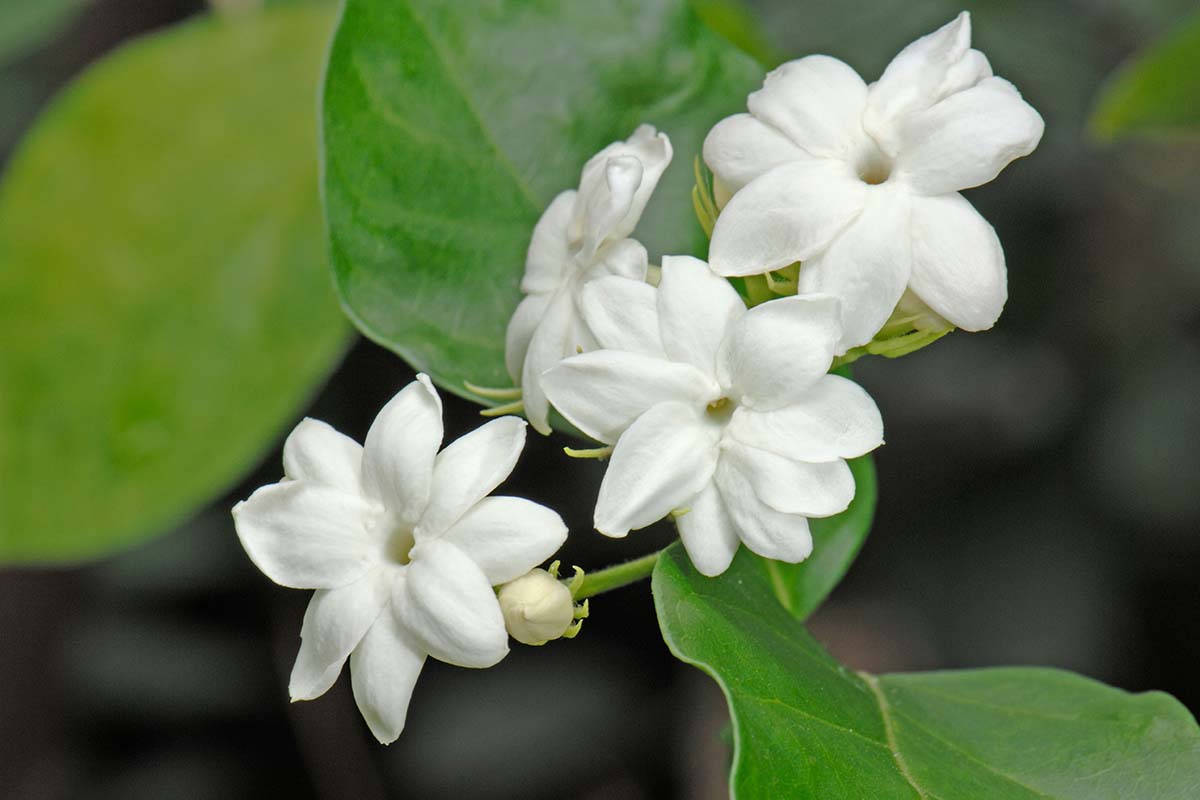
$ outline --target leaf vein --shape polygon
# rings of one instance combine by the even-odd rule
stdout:
[[[917,782],[899,748],[896,738],[890,707],[875,676],[864,673],[859,673],[862,679],[871,691],[880,709],[888,749],[900,773],[909,784],[917,793],[919,797],[931,800],[931,793]]]
[[[1029,792],[1035,797],[1045,800],[1055,800],[1052,796],[1043,793],[1019,780],[1015,777],[1001,771],[982,760],[974,754],[950,741],[908,715],[903,715],[906,721],[914,727],[919,729],[935,741],[960,754],[973,763],[1008,782]]]
[[[738,694],[745,699],[757,701],[766,704],[778,705],[801,716],[823,724],[828,727],[862,740],[876,747],[887,748],[885,744],[857,731],[843,726],[779,699],[739,691]]]

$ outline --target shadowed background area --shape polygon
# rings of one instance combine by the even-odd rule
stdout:
[[[862,360],[855,375],[877,399],[887,425],[887,445],[877,453],[880,495],[876,525],[861,556],[810,627],[841,661],[872,672],[1025,663],[1067,667],[1130,690],[1168,690],[1195,712],[1200,700],[1193,678],[1200,660],[1200,611],[1194,584],[1200,565],[1200,333],[1200,144],[1095,145],[1084,130],[1092,99],[1110,70],[1192,10],[1191,0],[992,0],[971,4],[976,45],[1046,118],[1047,132],[1039,150],[967,196],[997,229],[1008,259],[1011,299],[995,331],[976,335],[957,333],[902,361]],[[705,676],[673,660],[661,642],[647,585],[596,598],[579,639],[515,651],[497,668],[476,673],[430,662],[420,680],[403,738],[389,749],[377,746],[358,717],[345,676],[318,702],[288,705],[285,689],[307,596],[275,586],[256,572],[239,548],[228,512],[232,503],[281,474],[278,447],[238,489],[162,539],[96,564],[67,569],[4,569],[0,581],[0,796],[16,798],[465,797],[722,798],[729,756],[723,700]],[[838,56],[871,80],[901,46],[952,18],[962,5],[938,0],[847,3],[762,0],[750,4],[774,50],[789,57],[818,52]],[[203,11],[199,2],[86,1],[52,41],[0,67],[0,146],[6,154],[56,88],[124,39]],[[616,542],[588,531],[602,464],[564,461],[561,439],[534,436],[506,489],[560,509],[574,533],[563,560],[594,568],[660,547],[672,538],[664,524]],[[378,408],[413,375],[398,357],[360,340],[306,412],[361,440]],[[446,395],[447,440],[476,425],[476,407]]]

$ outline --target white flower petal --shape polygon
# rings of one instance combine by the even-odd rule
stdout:
[[[568,532],[560,516],[551,509],[523,498],[501,496],[484,498],[466,512],[443,536],[442,540],[454,544],[480,567],[491,585],[496,586],[514,580],[553,555],[565,542]]]
[[[506,333],[506,346],[505,357],[507,369],[516,386],[521,384],[523,368],[533,336],[545,316],[554,295],[550,292],[527,295],[519,304],[510,320]]]
[[[731,329],[720,349],[718,361],[718,378],[723,386],[733,386],[738,393],[738,402],[759,410],[777,408],[794,402],[795,398],[828,371],[833,357],[834,347],[840,337],[840,303],[836,297],[814,295],[802,297],[791,297],[763,303],[748,311]]]
[[[645,282],[612,275],[592,282],[582,288],[580,305],[586,322],[601,348],[635,353],[665,359],[658,320],[657,290]]]
[[[880,79],[870,86],[863,118],[863,126],[886,152],[895,156],[899,147],[896,123],[907,114],[924,110],[952,94],[968,88],[993,74],[984,54],[970,48],[971,33],[970,14],[964,11],[953,21],[909,44],[890,62]]]
[[[951,194],[938,197],[914,198],[912,218],[912,272],[908,283],[914,293],[938,314],[962,329],[976,331],[990,328],[999,317],[1007,298],[1007,276],[1003,250],[993,228],[961,195]]]
[[[441,399],[425,374],[417,374],[417,380],[409,384],[390,400],[378,414],[367,434],[363,458],[363,482],[366,492],[405,522],[416,522],[427,503],[435,456],[443,435]]]
[[[589,159],[582,170],[579,193],[580,199],[575,208],[569,232],[573,240],[583,243],[584,251],[589,255],[604,241],[612,241],[626,237],[633,231],[654,189],[673,156],[671,145],[666,134],[657,132],[652,126],[643,124],[624,142],[614,142]]]
[[[728,435],[744,444],[773,452],[797,461],[824,462],[863,455],[882,444],[883,428],[881,416],[873,400],[860,386],[840,376],[828,375],[819,379],[816,384],[796,399],[794,405],[772,411],[758,412],[745,408],[737,408],[728,426]]]
[[[421,647],[391,612],[380,614],[350,658],[352,687],[357,707],[375,737],[383,744],[389,744],[398,738],[404,727],[412,692],[426,657]]]
[[[344,586],[360,578],[377,560],[377,552],[366,528],[367,521],[382,510],[367,498],[305,481],[286,481],[258,488],[249,499],[234,506],[233,515],[237,534],[250,559],[269,578],[280,585],[303,589],[324,589]]]
[[[729,466],[747,476],[756,496],[775,511],[788,514],[798,514],[808,517],[827,517],[844,511],[853,499],[856,489],[853,475],[845,461],[840,459],[821,463],[796,461],[762,449],[746,446],[733,440],[724,443],[721,458],[729,461]]]
[[[687,506],[709,481],[716,462],[715,430],[705,423],[694,408],[677,402],[667,402],[655,406],[639,417],[618,440],[600,488],[594,519],[596,529],[606,536],[623,537],[632,529],[640,529],[662,518],[673,509]]]
[[[542,384],[550,400],[564,417],[587,435],[607,444],[613,444],[637,418],[652,407],[667,401],[678,401],[699,407],[716,398],[719,388],[714,381],[689,364],[673,362],[641,354],[611,350],[599,350],[568,358],[543,376]]]
[[[395,584],[392,601],[396,614],[425,651],[441,661],[462,667],[483,668],[497,664],[508,652],[507,635],[498,601],[490,583],[478,565],[454,545],[442,540],[433,540],[416,545],[403,579]]]
[[[558,364],[565,357],[576,352],[570,341],[575,338],[577,310],[575,302],[569,291],[564,289],[554,295],[542,320],[533,334],[522,370],[521,384],[525,415],[532,426],[540,433],[547,435],[551,430],[548,420],[549,406],[542,384],[542,373]]]
[[[839,60],[825,55],[814,55],[785,63],[767,74],[763,88],[750,95],[747,102],[750,114],[784,133],[793,142],[814,158],[845,158],[856,151],[865,136],[860,122],[867,96],[867,86],[854,70]]]
[[[1026,102],[1011,83],[1001,78],[990,77],[971,88],[950,96],[923,112],[906,116],[899,124],[900,152],[895,168],[896,177],[909,183],[917,193],[939,195],[981,185],[994,179],[1011,161],[1031,153],[1040,141],[1044,130],[1044,122],[1036,110]]]
[[[362,446],[324,422],[306,417],[293,430],[285,442],[283,450],[283,464],[285,476],[294,480],[305,480],[351,493],[362,493]]]
[[[730,516],[742,542],[753,552],[763,557],[791,563],[803,561],[811,554],[813,545],[807,519],[803,516],[778,512],[761,501],[754,492],[748,476],[744,474],[722,455],[715,472],[714,479]]]
[[[347,657],[359,644],[390,599],[391,586],[387,570],[375,568],[353,583],[335,589],[315,591],[308,605],[301,629],[301,645],[289,680],[289,694],[292,701],[311,700],[325,693],[335,682]]]
[[[492,420],[457,439],[436,455],[429,503],[415,530],[417,541],[442,534],[468,510],[508,477],[522,452],[526,437],[526,422],[512,415]]]
[[[629,216],[637,191],[643,177],[643,165],[636,157],[629,155],[616,155],[608,158],[604,163],[602,172],[595,173],[596,181],[592,182],[593,175],[589,174],[586,167],[571,229],[572,238],[581,241],[581,257],[590,260],[605,240],[620,238],[630,231],[624,230],[617,232],[618,225]]]
[[[701,574],[712,577],[722,574],[728,567],[735,555],[740,542],[737,532],[714,483],[710,482],[692,502],[686,512],[676,517],[676,521],[682,543],[692,563]]]
[[[907,193],[895,187],[876,187],[869,193],[863,213],[824,250],[802,265],[798,285],[799,294],[824,294],[836,296],[841,302],[842,337],[835,350],[839,354],[870,341],[888,319],[904,291],[910,272],[910,256],[907,244],[910,220],[910,200]]]
[[[710,245],[709,264],[716,273],[726,276],[752,275],[781,268],[815,255],[860,214],[865,202],[868,187],[841,162],[821,160],[792,162],[775,168],[749,183],[734,195],[718,217]]]
[[[575,271],[568,235],[568,229],[578,193],[573,190],[562,192],[554,198],[535,226],[527,254],[525,271],[521,284],[522,291],[528,294],[552,292],[562,286]]]
[[[735,192],[757,177],[782,164],[812,158],[778,130],[749,114],[734,114],[718,122],[706,136],[703,146],[703,159],[713,173],[724,185],[726,192]]]
[[[610,276],[619,276],[643,282],[648,271],[648,256],[645,247],[638,241],[631,239],[621,239],[604,245],[597,253],[593,262],[584,273],[584,280],[579,284],[582,288],[592,281]]]
[[[664,256],[657,298],[658,318],[664,350],[673,361],[689,363],[708,376],[716,376],[717,352],[730,327],[746,313],[745,304],[728,281],[712,272],[705,262],[690,256]]]

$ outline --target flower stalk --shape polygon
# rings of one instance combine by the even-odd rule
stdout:
[[[595,572],[587,573],[578,587],[573,593],[574,599],[578,601],[637,582],[650,576],[660,555],[664,551],[660,550],[630,561],[614,565]]]

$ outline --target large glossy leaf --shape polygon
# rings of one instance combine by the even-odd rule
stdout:
[[[874,676],[852,672],[831,658],[777,602],[759,563],[743,550],[727,573],[715,579],[695,573],[678,544],[660,558],[653,577],[655,604],[664,637],[675,655],[712,675],[725,691],[733,720],[736,750],[730,785],[739,798],[775,798],[957,800],[1186,800],[1200,796],[1200,729],[1185,708],[1164,693],[1129,694],[1071,673],[1048,669],[1012,668]]]
[[[804,619],[815,610],[840,581],[860,550],[871,528],[877,501],[877,487],[875,469],[870,455],[849,461],[856,483],[855,497],[847,510],[833,517],[809,520],[814,543],[813,554],[806,560],[796,565],[767,559],[759,559],[768,577],[773,593],[782,606],[800,620]]]
[[[283,7],[226,21],[200,20],[129,45],[90,69],[53,103],[14,156],[0,192],[0,560],[51,561],[100,555],[160,531],[221,491],[252,465],[330,369],[348,341],[324,261],[316,170],[316,95],[323,52],[334,22],[329,8]]]
[[[1132,134],[1200,137],[1200,13],[1195,13],[1185,19],[1162,41],[1154,45],[1118,70],[1108,81],[1099,96],[1091,122],[1093,130],[1100,138],[1111,139]]]
[[[640,122],[651,122],[671,135],[676,155],[637,232],[652,254],[703,252],[703,238],[691,205],[692,162],[710,125],[744,106],[746,93],[761,82],[761,68],[700,22],[684,0],[613,0],[605,2],[498,0],[484,4],[415,0],[348,0],[332,51],[324,95],[324,185],[333,263],[344,304],[360,329],[431,375],[450,391],[464,394],[463,381],[509,386],[503,358],[505,328],[519,297],[518,286],[533,225],[556,193],[576,186],[582,163],[606,143],[628,136]]]
[[[89,0],[0,0],[0,64],[8,62],[27,53],[42,44],[70,20]]]

